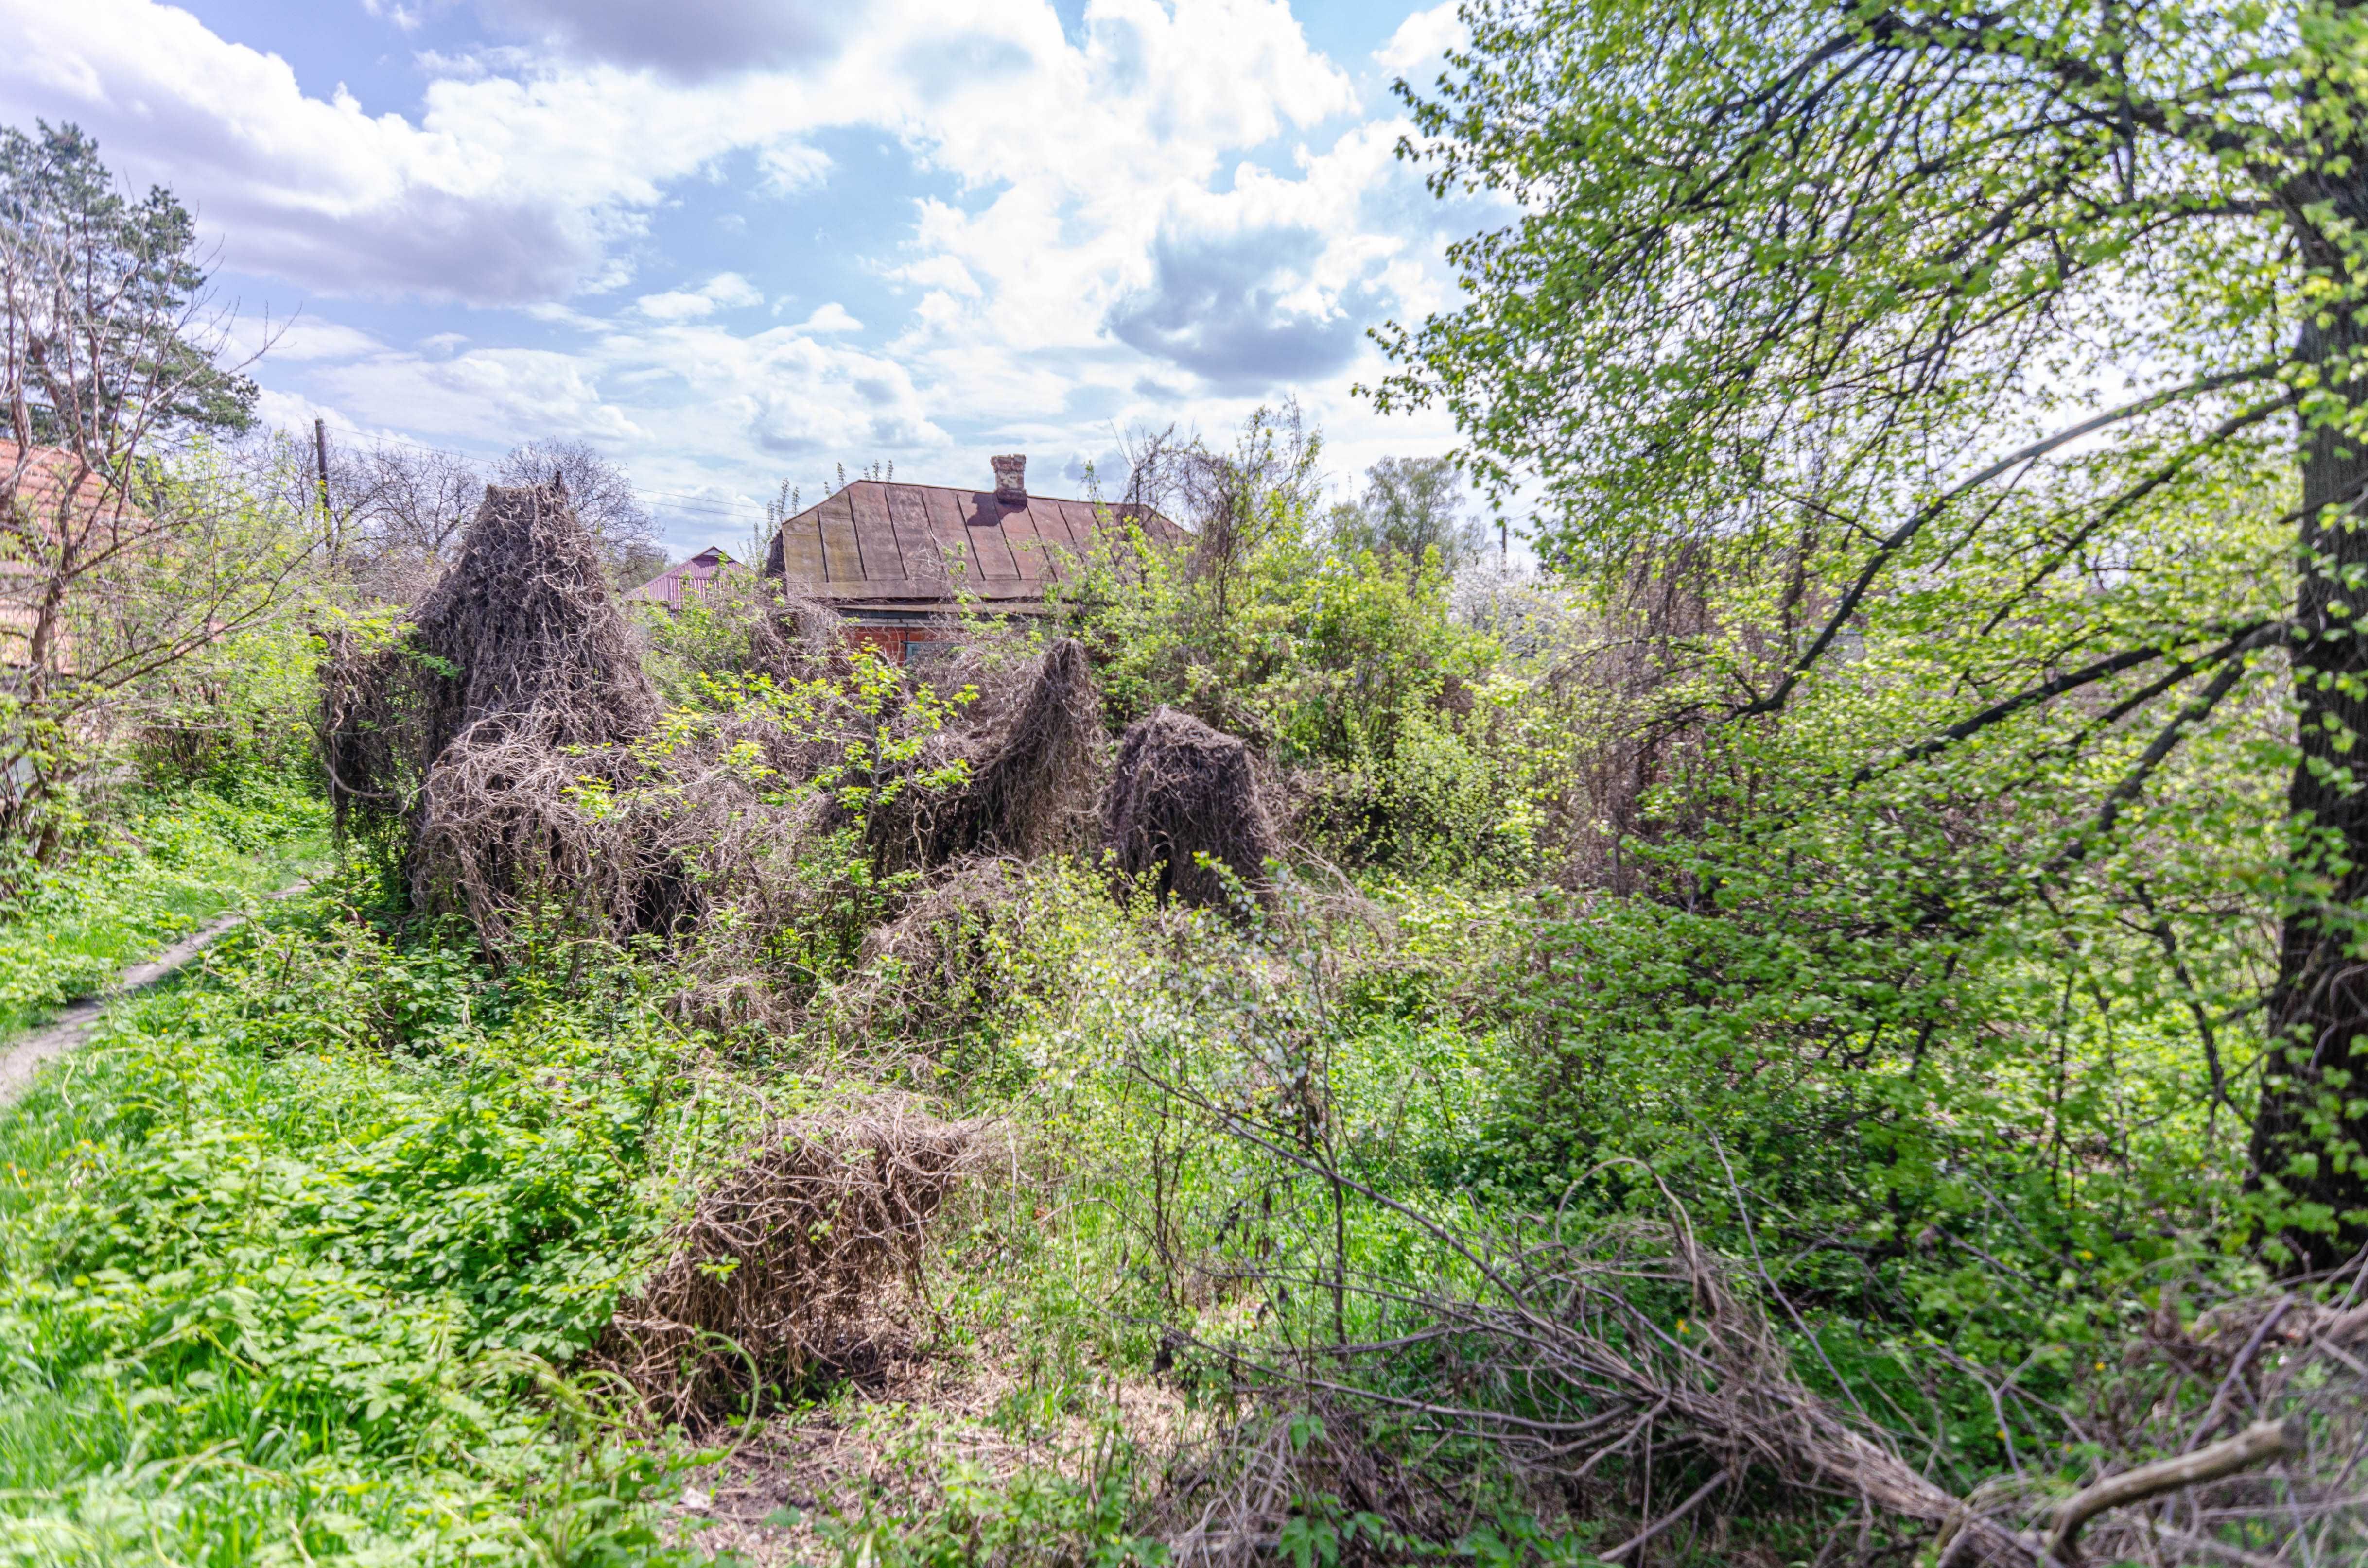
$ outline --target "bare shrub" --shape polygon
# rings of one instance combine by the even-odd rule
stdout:
[[[1668,558],[1638,562],[1611,577],[1606,609],[1568,629],[1581,642],[1552,664],[1542,683],[1541,695],[1565,714],[1574,747],[1559,772],[1567,782],[1557,834],[1567,846],[1565,881],[1626,894],[1644,891],[1650,873],[1634,850],[1700,830],[1701,821],[1680,803],[1679,821],[1653,810],[1656,791],[1688,774],[1698,763],[1706,719],[1698,690],[1703,644],[1715,627],[1709,594],[1714,565],[1706,546],[1680,543]]]
[[[1103,832],[1121,873],[1152,880],[1158,899],[1204,907],[1226,907],[1230,899],[1225,879],[1199,859],[1202,855],[1231,870],[1244,887],[1261,890],[1267,883],[1266,861],[1280,855],[1279,839],[1260,796],[1252,762],[1244,742],[1165,706],[1129,727],[1121,741],[1113,778],[1102,805]]]
[[[436,583],[403,635],[373,649],[345,634],[333,638],[324,667],[320,744],[341,829],[363,824],[401,839],[415,908],[465,912],[497,946],[517,913],[554,901],[569,923],[611,934],[678,920],[690,881],[679,857],[685,835],[624,832],[637,813],[610,811],[614,791],[637,780],[641,767],[626,743],[650,727],[659,706],[591,535],[575,516],[564,483],[488,488],[452,568]],[[701,801],[694,790],[668,804]]]
[[[641,1392],[654,1415],[677,1421],[753,1399],[750,1374],[769,1384],[794,1382],[818,1369],[852,1366],[886,1325],[891,1289],[922,1291],[923,1244],[930,1223],[957,1188],[993,1169],[992,1148],[983,1121],[942,1121],[901,1106],[886,1106],[842,1119],[812,1119],[778,1126],[753,1156],[725,1173],[677,1228],[665,1262],[636,1294],[620,1304],[597,1354]]]
[[[485,479],[470,460],[454,453],[388,440],[367,446],[325,436],[326,483],[310,463],[294,475],[302,493],[298,504],[320,508],[327,523],[327,557],[332,569],[346,574],[366,597],[410,608],[423,599],[450,564],[459,542],[481,502]]]

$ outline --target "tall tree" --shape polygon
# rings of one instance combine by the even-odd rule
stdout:
[[[1818,677],[1876,597],[1991,551],[2003,517],[2040,515],[1965,637],[2008,626],[2042,594],[2086,579],[2100,596],[2122,590],[2109,545],[2214,485],[2284,514],[2292,552],[2289,604],[2179,603],[2148,627],[2103,615],[1996,701],[1980,695],[1915,753],[2052,703],[2089,701],[2120,720],[2155,710],[2159,733],[2050,867],[2074,863],[2126,815],[2180,735],[2247,686],[2247,668],[2283,649],[2299,719],[2289,792],[2294,840],[2252,1147],[2257,1181],[2283,1199],[2298,1257],[2323,1263],[2368,1239],[2368,969],[2360,958],[2368,882],[2368,795],[2357,761],[2368,720],[2368,644],[2352,629],[2368,567],[2368,8],[2346,0],[2235,6],[2182,0],[1946,0],[1917,5],[1764,0],[1470,0],[1471,41],[1429,94],[1406,88],[1437,192],[1487,188],[1519,203],[1519,218],[1453,250],[1472,295],[1463,309],[1386,336],[1401,368],[1378,392],[1384,406],[1442,400],[1464,429],[1479,478],[1500,492],[1532,475],[1550,502],[1549,558],[1612,563],[1690,540],[1758,538],[1798,554],[1815,618],[1729,715],[1779,714]]]
[[[128,400],[165,393],[163,405],[138,410],[138,422],[147,437],[193,431],[240,433],[251,427],[257,389],[237,368],[225,366],[196,305],[203,298],[208,276],[189,212],[169,190],[154,187],[137,201],[129,199],[99,159],[97,142],[74,126],[37,122],[37,134],[0,127],[0,221],[17,249],[73,258],[48,281],[66,297],[40,321],[51,335],[74,325],[107,336],[103,349],[76,348],[51,339],[33,338],[10,346],[27,369],[25,435],[43,445],[102,447],[126,420]],[[104,379],[86,373],[99,363],[121,368]]]
[[[1441,566],[1452,574],[1480,558],[1487,544],[1485,527],[1466,513],[1460,470],[1452,459],[1387,457],[1368,468],[1366,491],[1358,501],[1336,506],[1327,521],[1335,545],[1352,551],[1364,551],[1397,562],[1410,573],[1418,569],[1428,551],[1438,550]]]
[[[54,845],[75,782],[106,751],[106,743],[192,654],[266,621],[298,593],[317,541],[307,494],[291,483],[298,455],[284,443],[257,453],[191,437],[242,426],[251,386],[222,366],[222,327],[202,295],[204,271],[186,213],[164,192],[135,207],[115,197],[86,138],[45,128],[42,142],[0,132],[0,150],[9,160],[0,208],[0,835]]]

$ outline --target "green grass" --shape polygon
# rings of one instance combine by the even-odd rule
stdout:
[[[267,779],[244,783],[234,798],[198,787],[145,801],[56,869],[41,873],[0,912],[0,1040],[36,1027],[64,1003],[98,992],[120,970],[159,950],[225,910],[279,888],[324,862],[329,850],[324,803],[295,785]]]
[[[0,1563],[637,1562],[670,1561],[653,1523],[677,1468],[669,1448],[632,1440],[590,1379],[568,1371],[638,1267],[665,1205],[650,1156],[688,1112],[666,1096],[678,1076],[678,1042],[630,990],[557,1004],[527,974],[495,978],[432,943],[402,950],[330,896],[296,899],[217,947],[206,968],[118,1006],[92,1045],[52,1066],[0,1121]]]

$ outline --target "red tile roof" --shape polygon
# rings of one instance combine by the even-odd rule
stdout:
[[[11,439],[0,438],[0,494],[26,508],[46,531],[55,533],[65,480],[82,465],[74,453],[49,446],[26,449]],[[77,489],[79,501],[94,517],[104,516],[110,506],[106,479],[95,472],[85,472]]]
[[[853,608],[920,608],[951,605],[959,595],[995,604],[1040,598],[1048,587],[1076,576],[1079,561],[1098,541],[1115,542],[1133,523],[1156,543],[1183,538],[1176,525],[1151,508],[1035,496],[1005,500],[993,492],[866,480],[855,482],[784,522],[765,568],[815,597]]]

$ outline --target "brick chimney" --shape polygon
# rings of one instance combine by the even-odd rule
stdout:
[[[995,455],[991,460],[996,483],[996,493],[998,499],[1007,502],[1021,502],[1027,498],[1025,477],[1026,459],[1024,455]]]

